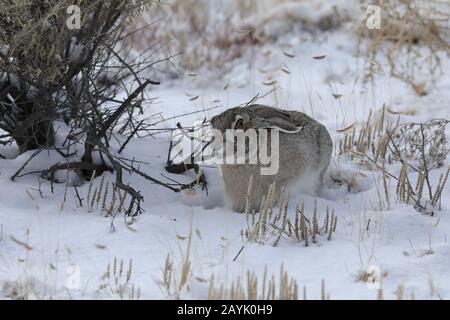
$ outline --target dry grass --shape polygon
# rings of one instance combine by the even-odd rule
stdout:
[[[382,187],[377,185],[380,202],[380,208],[390,207],[392,198],[389,186],[390,180],[394,180],[396,185],[395,193],[399,203],[411,204],[420,212],[432,215],[434,210],[440,202],[443,190],[447,182],[450,168],[445,173],[441,174],[439,181],[431,182],[430,171],[442,167],[449,152],[449,147],[445,132],[448,121],[443,119],[434,119],[424,123],[400,123],[400,113],[391,110],[385,106],[375,117],[370,113],[366,122],[361,126],[354,124],[338,131],[338,154],[350,160],[359,160],[361,166],[367,169],[375,169],[381,172]],[[401,163],[401,170],[395,174],[391,167],[396,163]],[[412,181],[416,181],[415,186]]]
[[[11,241],[20,248],[23,249],[23,258],[19,258],[18,272],[16,280],[8,280],[4,279],[0,280],[0,295],[13,300],[31,300],[52,299],[53,291],[49,285],[38,280],[35,274],[34,266],[30,259],[31,251],[35,249],[30,244],[30,230],[26,228],[25,239],[19,239],[13,236],[10,236]]]
[[[299,298],[298,292],[299,288],[296,280],[288,275],[287,271],[285,271],[282,264],[280,270],[278,280],[274,274],[270,275],[267,274],[267,268],[264,269],[263,280],[259,279],[254,272],[247,271],[246,278],[237,277],[236,279],[232,280],[230,284],[226,285],[217,283],[213,275],[209,281],[208,300],[298,300]]]
[[[168,3],[163,3],[153,7],[142,17],[138,18],[133,24],[138,27],[151,24],[147,31],[137,33],[134,39],[136,50],[159,47],[164,55],[171,56],[178,53],[182,53],[178,58],[176,67],[170,70],[177,72],[179,67],[190,72],[195,72],[204,67],[215,69],[223,69],[226,63],[242,56],[245,46],[253,42],[248,30],[240,30],[236,25],[241,18],[250,14],[253,10],[257,10],[257,1],[231,1],[221,5],[217,3],[200,0],[175,0]],[[221,15],[214,14],[214,10],[221,10]]]
[[[434,189],[430,184],[430,194],[428,198],[424,195],[425,183],[427,175],[424,171],[418,172],[417,182],[414,188],[411,182],[408,162],[403,163],[397,183],[396,192],[397,198],[400,203],[412,204],[421,212],[433,215],[433,209],[439,205],[439,210],[442,196],[442,192],[448,180],[450,172],[450,165],[446,172],[441,174],[438,183]]]
[[[102,278],[103,283],[100,285],[99,290],[103,292],[112,297],[119,297],[120,299],[133,300],[140,300],[140,287],[134,285],[131,280],[133,273],[133,261],[131,258],[126,266],[123,259],[114,258],[113,264],[108,263],[107,268]]]
[[[304,202],[300,207],[297,203],[292,218],[289,214],[289,192],[282,191],[278,208],[275,208],[274,198],[275,185],[271,185],[266,196],[262,198],[261,210],[257,213],[248,211],[249,205],[246,206],[247,228],[240,233],[244,239],[252,243],[264,244],[269,243],[277,247],[281,239],[290,239],[308,246],[319,242],[319,238],[325,239],[330,241],[337,226],[337,217],[332,209],[327,207],[325,212],[319,212],[318,203],[316,199],[312,213],[308,214],[305,209]],[[250,181],[246,199],[250,198],[252,186],[252,181]],[[324,217],[321,222],[320,216]]]
[[[19,278],[15,281],[4,281],[2,288],[2,294],[6,297],[12,300],[21,300],[38,299],[42,299],[47,298],[42,295],[38,286],[35,278],[30,275],[26,275],[28,276],[23,276]]]
[[[273,0],[237,0],[219,1],[197,0],[173,0],[150,8],[143,17],[136,19],[133,24],[138,27],[151,24],[149,31],[137,33],[134,39],[136,50],[160,47],[166,56],[181,53],[174,63],[168,66],[169,73],[176,78],[180,70],[186,71],[192,77],[207,70],[214,70],[221,74],[232,69],[232,61],[244,56],[253,59],[258,48],[268,43],[276,43],[283,35],[293,32],[293,27],[311,33],[333,29],[341,26],[342,22],[349,19],[348,13],[338,12],[339,8],[317,0],[307,1]]]
[[[269,275],[266,266],[261,280],[254,272],[247,271],[245,278],[240,276],[234,279],[228,284],[220,283],[212,276],[209,281],[208,296],[208,300],[300,300],[298,299],[308,300],[308,291],[305,285],[302,289],[302,296],[299,295],[300,288],[296,279],[290,276],[282,264],[278,276],[274,274]],[[325,280],[321,278],[320,291],[320,295],[317,299],[326,300],[330,300],[330,294],[327,290]]]
[[[387,133],[392,134],[400,125],[400,113],[391,110],[384,105],[380,113],[373,114],[372,109],[365,122],[360,125],[356,123],[341,129],[337,130],[338,138],[337,146],[339,155],[345,155],[350,161],[363,155],[369,155],[371,159],[377,163],[385,162],[388,151],[389,137]]]
[[[380,7],[383,14],[381,30],[368,30],[365,20],[359,24],[358,31],[360,54],[365,60],[365,74],[366,80],[372,80],[375,74],[383,72],[384,58],[387,62],[389,74],[393,77],[397,78],[409,85],[417,95],[426,95],[430,84],[425,81],[432,82],[442,75],[441,62],[442,57],[450,54],[448,20],[450,16],[450,5],[447,1],[435,0],[422,1],[418,0],[376,0],[371,3]],[[361,49],[363,44],[365,48]]]
[[[74,32],[66,27],[67,13],[67,8],[77,3],[71,0],[49,0],[41,3],[30,1],[1,1],[0,6],[0,23],[2,27],[0,31],[0,48],[5,52],[0,51],[0,70],[11,72],[21,80],[34,81],[40,85],[50,87],[59,84],[66,75],[69,62],[63,59],[73,36]],[[81,19],[83,23],[89,20],[89,16],[102,1],[97,0],[86,2],[78,1],[80,7]],[[98,26],[102,24],[111,12],[104,6],[96,18]],[[136,3],[124,3],[123,7],[131,13],[136,9]],[[140,4],[150,4],[152,1],[140,1]],[[112,33],[117,33],[119,30],[108,30]],[[70,59],[74,60],[76,58],[71,55]]]
[[[181,264],[177,267],[174,262],[174,260],[170,254],[167,255],[162,273],[162,279],[157,280],[156,282],[167,298],[174,299],[181,299],[182,293],[190,291],[190,282],[192,274],[191,266],[192,266],[191,258],[192,240],[193,235],[192,222],[191,222],[186,248],[182,252]],[[185,240],[185,238],[177,237],[179,239]]]
[[[105,216],[106,217],[112,217],[111,227],[111,231],[115,231],[114,224],[114,218],[118,215],[124,212],[125,204],[127,196],[127,193],[118,189],[114,183],[105,182],[106,173],[102,174],[100,181],[96,180],[96,171],[93,171],[88,188],[88,191],[85,199],[87,208],[89,213],[96,211]],[[79,206],[83,206],[83,199],[79,194],[77,189],[75,187],[75,192],[74,199]]]
[[[380,166],[386,163],[386,165],[405,160],[417,163],[423,162],[421,166],[425,165],[429,169],[439,168],[443,166],[450,149],[446,136],[445,131],[449,121],[444,119],[433,119],[424,123],[404,122],[401,121],[401,116],[406,115],[413,116],[415,112],[403,113],[394,111],[385,106],[375,115],[371,110],[366,121],[361,124],[356,123],[341,129],[337,130],[338,137],[336,145],[339,156],[342,156],[349,160],[361,159],[365,162]]]

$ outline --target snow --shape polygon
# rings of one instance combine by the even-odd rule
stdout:
[[[379,173],[360,167],[357,162],[333,155],[324,192],[318,200],[320,213],[328,206],[334,210],[338,218],[337,231],[332,240],[320,239],[319,243],[307,247],[289,240],[282,240],[278,246],[251,244],[242,239],[241,232],[247,225],[246,217],[232,211],[223,193],[223,185],[218,168],[210,166],[204,168],[208,184],[208,194],[199,188],[194,192],[174,193],[134,175],[125,175],[125,180],[143,193],[145,212],[129,225],[121,215],[115,218],[112,232],[112,217],[104,217],[98,208],[89,213],[86,205],[79,207],[73,187],[67,189],[67,201],[63,204],[65,184],[56,184],[52,194],[50,184],[35,174],[27,175],[12,182],[10,178],[32,153],[15,156],[14,147],[1,147],[0,153],[8,158],[0,161],[0,297],[56,298],[61,299],[126,299],[131,297],[131,284],[140,287],[140,299],[169,299],[175,296],[160,286],[168,253],[174,260],[174,267],[179,274],[187,250],[189,230],[193,229],[190,253],[191,266],[188,284],[180,293],[182,298],[207,299],[208,280],[213,274],[216,281],[227,283],[250,270],[262,277],[265,265],[270,273],[278,274],[281,265],[297,280],[300,288],[307,287],[308,299],[319,299],[322,278],[331,299],[376,299],[378,291],[360,279],[369,267],[381,271],[384,299],[395,299],[398,286],[404,286],[404,298],[429,299],[450,299],[450,281],[447,275],[450,264],[450,246],[447,241],[447,233],[450,229],[450,186],[443,190],[442,209],[432,217],[418,213],[412,206],[398,203],[395,199],[395,182],[390,180],[392,199],[390,209],[380,209],[377,189],[382,181]],[[371,109],[377,112],[385,104],[395,111],[416,111],[415,116],[403,115],[402,121],[423,121],[435,118],[449,118],[450,78],[446,73],[430,90],[428,95],[419,98],[401,82],[386,75],[377,76],[374,85],[364,87],[361,82],[361,62],[355,59],[355,37],[346,27],[324,32],[319,35],[286,33],[274,43],[252,48],[233,63],[231,70],[212,82],[209,74],[190,75],[153,89],[148,94],[159,99],[146,109],[151,114],[161,113],[166,119],[185,113],[195,113],[158,124],[159,127],[174,127],[178,120],[184,126],[192,125],[194,120],[210,118],[228,108],[247,102],[257,94],[263,96],[274,87],[262,84],[270,80],[277,80],[279,88],[257,102],[307,113],[325,125],[336,142],[337,130],[366,119]],[[133,157],[144,162],[140,168],[154,177],[162,178],[161,172],[178,181],[191,181],[195,176],[191,173],[172,175],[165,173],[164,169],[169,143],[169,134],[163,133],[155,136],[132,140],[125,150],[124,157]],[[114,280],[104,279],[108,264],[113,265],[115,258],[124,260],[125,270],[131,258],[133,266],[130,281],[122,298],[115,290]],[[47,167],[59,159],[56,153],[42,152],[25,172]],[[304,202],[306,212],[313,212],[314,198],[310,195],[296,192],[291,194],[290,209],[292,214],[294,204]],[[349,192],[346,185],[338,186],[329,178],[339,176],[356,177],[356,182]],[[431,171],[432,181],[436,181],[450,163],[447,159],[445,167]],[[89,187],[88,183],[77,188],[81,196],[86,199]],[[450,70],[449,58],[443,58],[443,70]],[[105,180],[113,182],[115,177],[108,172]],[[72,286],[79,270],[80,284]],[[396,173],[400,171],[398,164],[389,169]],[[323,60],[313,59],[319,55],[327,55]],[[343,95],[337,100],[332,94]],[[243,252],[233,261],[243,246]]]

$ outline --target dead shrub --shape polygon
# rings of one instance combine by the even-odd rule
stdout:
[[[426,95],[431,84],[442,75],[441,60],[444,55],[448,56],[450,52],[448,21],[450,17],[450,3],[446,1],[434,0],[425,1],[419,0],[376,0],[371,3],[381,8],[382,16],[381,29],[369,30],[366,25],[366,19],[359,23],[357,29],[359,56],[364,57],[365,82],[373,80],[374,75],[384,71],[404,82],[412,88],[417,95]],[[387,64],[387,70],[383,70],[383,66]]]

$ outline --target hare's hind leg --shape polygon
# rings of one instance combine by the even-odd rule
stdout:
[[[316,187],[316,193],[318,196],[322,195],[323,190],[324,186],[324,183],[327,171],[328,168],[326,167],[320,171],[319,178]]]
[[[327,167],[323,169],[322,170],[320,174],[320,181],[321,185],[323,185],[325,180],[326,175],[328,170],[328,167]]]

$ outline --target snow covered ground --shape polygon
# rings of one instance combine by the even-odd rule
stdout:
[[[446,239],[450,228],[450,185],[443,190],[442,209],[432,217],[419,213],[411,206],[395,202],[395,181],[389,179],[389,187],[392,198],[390,208],[381,210],[379,204],[380,173],[360,166],[358,160],[350,161],[334,153],[324,193],[318,200],[319,212],[323,212],[327,206],[335,210],[338,219],[337,230],[331,241],[321,238],[309,247],[289,240],[281,240],[278,246],[247,243],[240,234],[247,226],[246,216],[232,211],[223,194],[223,184],[217,168],[211,167],[204,168],[208,184],[208,194],[197,187],[196,193],[174,193],[134,175],[125,178],[144,194],[144,213],[129,225],[120,214],[113,221],[96,207],[90,213],[85,204],[80,208],[73,188],[65,189],[65,184],[57,184],[53,194],[49,182],[32,175],[21,177],[12,182],[10,178],[31,155],[26,154],[16,157],[14,148],[1,147],[0,153],[8,159],[0,160],[0,297],[8,298],[111,299],[163,299],[177,297],[199,299],[208,298],[208,280],[214,275],[215,282],[226,285],[249,270],[261,277],[266,266],[270,274],[278,275],[281,265],[298,283],[301,293],[305,287],[308,299],[320,299],[322,278],[331,299],[375,299],[380,293],[364,280],[366,273],[377,269],[381,275],[384,299],[396,299],[399,288],[403,288],[405,299],[450,299],[450,246]],[[240,58],[233,62],[231,70],[212,82],[209,75],[189,74],[152,89],[148,94],[159,99],[146,109],[149,114],[161,113],[164,119],[186,113],[191,114],[158,124],[162,127],[172,127],[178,122],[187,127],[196,119],[209,118],[230,107],[245,103],[258,94],[261,98],[258,102],[307,113],[325,125],[336,142],[337,130],[366,119],[371,109],[374,115],[386,104],[391,110],[408,113],[401,116],[402,121],[424,121],[435,118],[450,118],[450,75],[446,74],[422,97],[418,97],[404,84],[387,76],[377,76],[374,85],[363,86],[358,61],[355,57],[356,41],[351,29],[339,28],[318,34],[287,34],[275,43],[252,47]],[[153,176],[163,179],[162,173],[178,181],[190,181],[194,174],[172,175],[164,173],[170,135],[163,133],[156,136],[132,140],[123,156],[142,161],[141,169]],[[309,194],[291,193],[290,212],[294,210],[295,203],[305,203],[306,212],[312,212],[314,198]],[[173,284],[169,289],[162,284],[167,255],[173,260],[174,275]],[[356,179],[352,191],[333,183],[330,176],[338,174]],[[25,171],[52,163],[53,155],[42,152]],[[191,264],[187,281],[179,291],[183,262],[188,251]],[[431,171],[430,176],[435,185],[449,164],[448,159],[444,167]],[[86,204],[89,184],[85,184],[77,189]],[[450,70],[450,60],[443,56],[443,70]],[[394,164],[389,170],[398,174],[400,167]],[[114,181],[113,174],[106,174],[106,181]],[[68,198],[63,205],[65,191]],[[192,238],[189,246],[190,229]]]

